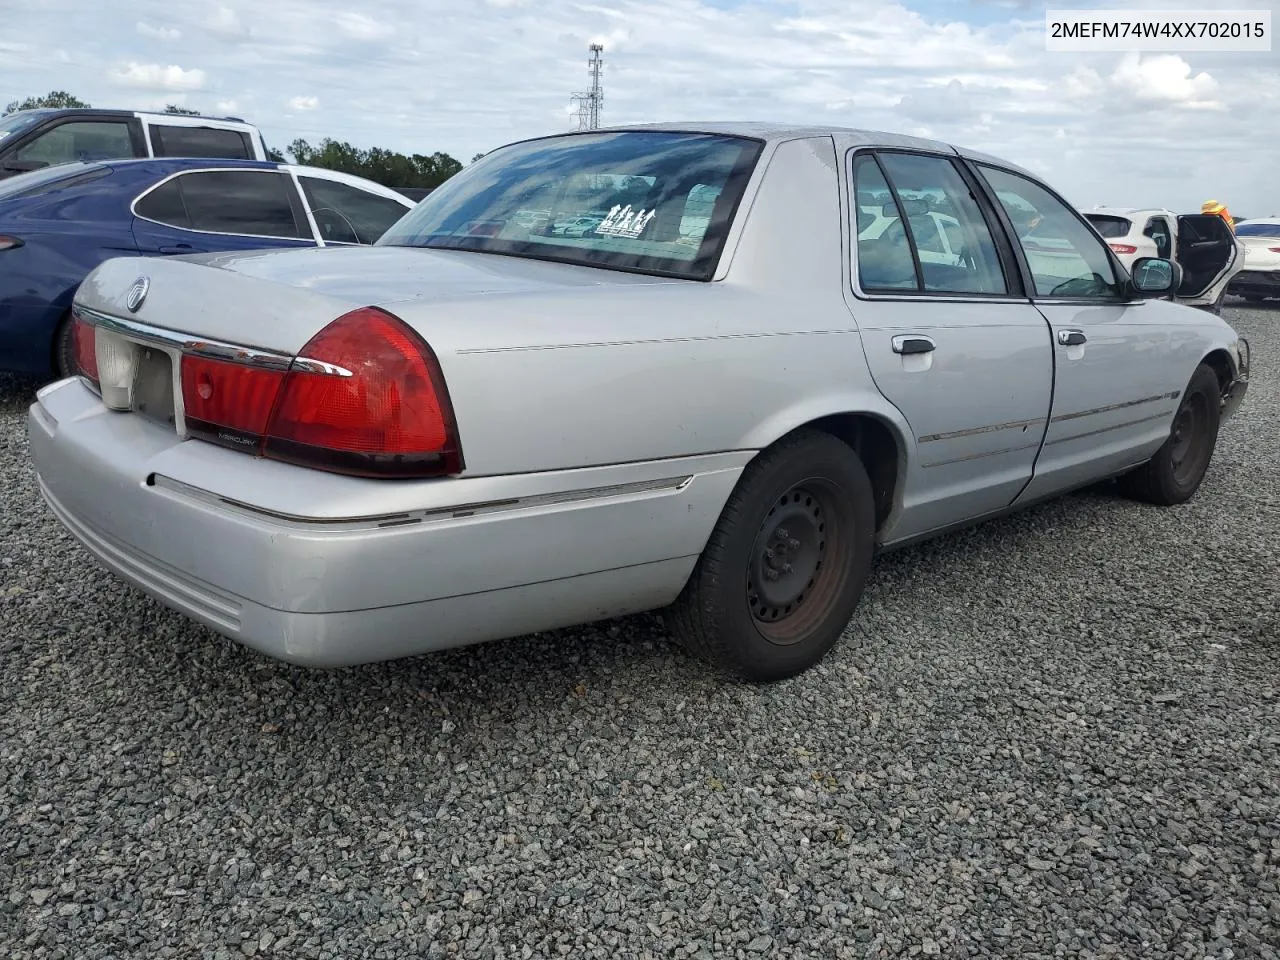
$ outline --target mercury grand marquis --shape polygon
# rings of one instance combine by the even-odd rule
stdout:
[[[30,451],[50,510],[105,566],[170,607],[270,656],[317,667],[376,661],[663,608],[674,635],[721,671],[758,682],[795,675],[819,661],[848,629],[875,554],[1107,479],[1135,499],[1172,507],[1193,497],[1209,467],[1220,425],[1240,404],[1248,384],[1249,345],[1217,316],[1172,302],[1181,268],[1166,259],[1141,258],[1129,272],[1077,211],[1034,174],[986,154],[903,136],[854,130],[749,124],[649,125],[530,139],[493,151],[435,191],[370,248],[254,251],[106,261],[85,279],[74,301],[76,375],[42,388],[29,411]],[[923,241],[934,213],[952,219],[950,257],[930,257]],[[578,235],[553,226],[578,217],[595,224]]]

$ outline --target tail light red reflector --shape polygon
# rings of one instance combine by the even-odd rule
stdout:
[[[1276,253],[1280,253],[1280,246],[1267,247],[1269,252]]]
[[[23,246],[23,241],[16,237],[4,235],[0,235],[0,251],[14,249]]]
[[[181,360],[181,377],[184,412],[188,430],[194,434],[239,449],[258,450],[285,374],[284,370],[248,365],[232,361],[187,354]]]
[[[93,324],[89,322],[78,312],[73,312],[72,323],[72,342],[75,365],[77,373],[97,386],[99,382],[99,376],[96,352],[96,332]]]
[[[1133,245],[1121,243],[1110,243],[1109,245],[1113,251],[1119,254],[1131,254],[1136,253],[1137,247]]]

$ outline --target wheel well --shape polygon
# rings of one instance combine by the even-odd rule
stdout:
[[[844,442],[854,450],[861,460],[871,482],[875,501],[876,531],[882,528],[893,508],[898,487],[901,449],[893,430],[881,420],[869,414],[848,413],[827,416],[803,425],[830,434]]]
[[[1231,384],[1234,374],[1232,362],[1228,353],[1224,350],[1219,349],[1211,352],[1202,362],[1210,366],[1216,374],[1221,392],[1225,392]]]
[[[72,311],[69,306],[66,311],[61,314],[53,330],[49,349],[50,371],[54,376],[58,376],[60,372],[59,367],[59,356],[61,333],[65,325],[71,322]]]

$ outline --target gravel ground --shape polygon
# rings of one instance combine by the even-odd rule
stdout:
[[[1095,490],[882,560],[847,641],[814,672],[766,689],[715,682],[680,654],[652,616],[334,673],[305,671],[268,661],[216,637],[103,574],[42,507],[27,460],[23,424],[30,384],[0,386],[0,677],[0,955],[5,958],[238,957],[1000,957],[1280,958],[1280,392],[1280,309],[1228,309],[1228,317],[1255,345],[1255,382],[1241,415],[1226,428],[1203,492],[1182,509],[1145,508]]]

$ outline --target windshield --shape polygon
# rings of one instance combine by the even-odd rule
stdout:
[[[42,113],[22,111],[0,118],[0,143],[7,138],[24,130],[37,123],[43,117]]]
[[[712,277],[732,217],[762,146],[758,140],[718,135],[634,131],[570,135],[519,143],[494,151],[445,182],[384,234],[377,245],[476,251],[703,280]]]
[[[1280,238],[1280,223],[1242,223],[1235,226],[1236,236],[1249,237],[1247,236],[1273,238]]]
[[[1127,219],[1115,216],[1107,216],[1091,214],[1085,214],[1086,219],[1092,224],[1102,237],[1109,239],[1119,238],[1127,236],[1133,224]]]

